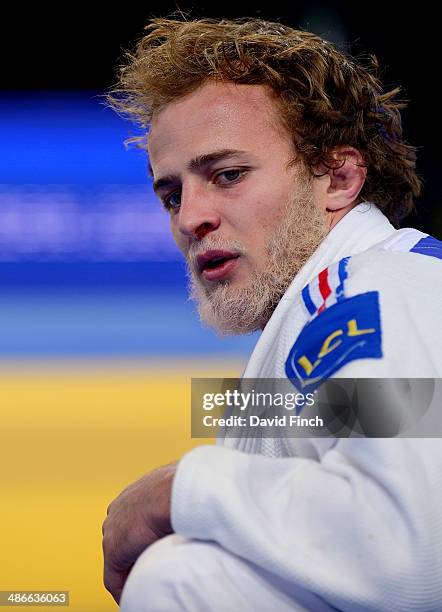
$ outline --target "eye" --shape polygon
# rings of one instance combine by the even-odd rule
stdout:
[[[230,169],[221,172],[215,176],[215,182],[222,185],[228,185],[234,183],[239,182],[246,173],[248,171],[244,169]]]
[[[170,194],[166,197],[164,198],[163,203],[167,210],[171,211],[175,211],[178,210],[181,204],[181,189],[178,189]]]

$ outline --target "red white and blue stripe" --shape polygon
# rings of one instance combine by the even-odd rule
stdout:
[[[347,267],[350,257],[346,257],[338,262],[324,269],[312,282],[305,286],[301,293],[303,302],[310,316],[313,317],[322,312],[329,306],[344,299],[345,295],[344,288],[347,275]]]
[[[349,256],[326,268],[301,291],[303,303],[312,319],[330,306],[345,299],[344,287],[347,276],[347,266],[351,256]],[[382,248],[386,250],[416,253],[442,259],[442,242],[427,234],[411,228],[407,228],[399,231],[390,239],[384,242]]]

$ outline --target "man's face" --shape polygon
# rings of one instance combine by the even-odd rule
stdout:
[[[192,296],[198,301],[201,318],[224,333],[245,333],[263,328],[293,278],[327,233],[323,217],[314,205],[314,182],[300,163],[289,165],[295,154],[289,135],[278,125],[276,117],[277,109],[268,91],[262,86],[225,83],[207,83],[193,93],[169,105],[153,118],[148,148],[156,192],[170,213],[172,234],[189,265]]]

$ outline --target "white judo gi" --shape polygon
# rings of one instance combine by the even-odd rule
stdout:
[[[154,611],[216,612],[309,610],[442,611],[442,439],[253,438],[219,439],[217,446],[201,446],[184,455],[178,466],[172,492],[172,524],[176,533],[151,546],[138,559],[126,583],[121,602],[123,612]],[[297,378],[307,386],[330,376],[354,378],[442,377],[442,243],[414,229],[395,230],[378,208],[364,202],[349,212],[332,230],[293,281],[264,329],[243,375],[247,378]],[[301,334],[309,324],[309,334]]]

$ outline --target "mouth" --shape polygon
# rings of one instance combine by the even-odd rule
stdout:
[[[232,252],[217,250],[208,251],[202,255],[198,256],[196,260],[199,272],[204,279],[210,281],[218,281],[223,279],[231,273],[236,266],[240,255]]]

